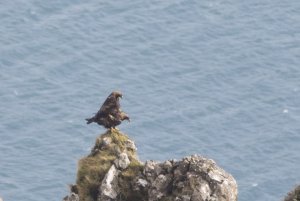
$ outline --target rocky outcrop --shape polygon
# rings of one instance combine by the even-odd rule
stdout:
[[[140,162],[137,157],[135,143],[116,129],[105,133],[97,138],[95,145],[89,156],[83,158],[79,161],[77,179],[76,185],[74,185],[70,195],[64,199],[68,201],[77,201],[78,198],[81,201],[237,201],[237,185],[235,180],[232,176],[216,165],[214,161],[198,155],[189,156],[177,161],[175,160],[169,160],[161,163],[149,160],[144,163]]]
[[[290,192],[288,194],[285,198],[284,201],[300,201],[300,185],[298,186],[297,186]]]
[[[142,173],[143,164],[138,159],[136,152],[137,149],[133,141],[128,138],[128,137],[117,130],[108,130],[106,133],[98,137],[94,146],[90,154],[79,161],[76,185],[79,193],[80,201],[95,201],[118,200],[125,200],[127,199],[131,201],[137,200],[141,201],[139,195],[133,195],[133,191],[131,185],[135,177],[140,173]]]
[[[143,173],[139,179],[140,181],[144,181],[144,185],[147,191],[149,201],[167,200],[172,201],[204,201],[208,200],[213,201],[232,201],[237,200],[237,186],[234,178],[219,167],[218,167],[214,161],[197,155],[186,157],[179,161],[172,160],[161,163],[159,163],[152,161],[147,161],[143,169]],[[141,184],[136,183],[137,186]],[[146,181],[147,185],[145,186]]]
[[[71,192],[70,195],[66,196],[63,200],[64,201],[79,201],[79,195],[75,193]]]

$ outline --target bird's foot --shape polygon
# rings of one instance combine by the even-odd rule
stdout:
[[[116,129],[116,128],[111,127],[110,130],[111,133],[117,130]]]
[[[119,129],[115,127],[111,127],[110,130],[111,134],[113,132],[118,132],[119,130]]]

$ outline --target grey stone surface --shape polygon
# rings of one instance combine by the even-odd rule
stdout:
[[[203,157],[194,155],[192,156],[186,157],[179,161],[167,161],[160,163],[153,161],[147,161],[144,166],[141,174],[137,174],[135,181],[131,184],[133,189],[140,193],[145,195],[145,197],[139,201],[158,201],[162,200],[175,201],[237,201],[237,186],[236,182],[232,176],[216,165],[215,161]],[[98,201],[126,201],[118,197],[119,192],[122,190],[122,186],[118,186],[118,175],[123,171],[117,169],[116,165],[112,165],[102,182],[99,192]],[[126,154],[121,158],[124,159]]]
[[[127,154],[123,152],[124,153],[119,154],[118,158],[114,161],[114,163],[117,168],[122,170],[127,168],[130,163],[130,161]]]
[[[125,144],[126,142],[126,148],[129,149],[134,150],[132,151],[137,151],[137,149],[135,145],[134,141],[127,139],[129,140],[126,140]]]
[[[111,138],[106,137],[102,139],[104,140],[102,142],[104,147],[105,146],[109,146],[107,145],[111,144]]]
[[[119,170],[114,166],[116,165],[112,165],[105,176],[99,189],[98,201],[106,201],[115,200],[119,192],[118,181]]]
[[[79,197],[78,194],[76,194],[72,192],[71,191],[70,195],[66,196],[63,200],[64,201],[79,201]],[[0,200],[1,201],[1,198]]]
[[[142,187],[145,188],[148,184],[147,180],[143,179],[138,179],[137,184],[136,182],[137,185]]]
[[[214,161],[203,157],[194,155],[194,156],[185,157],[181,160],[176,162],[172,161],[167,161],[162,163],[158,163],[153,161],[146,161],[142,177],[148,182],[148,193],[149,201],[170,200],[187,201],[185,200],[196,201],[237,201],[237,186],[236,182],[232,176],[216,165]]]

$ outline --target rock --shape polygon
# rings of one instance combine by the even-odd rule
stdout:
[[[74,199],[69,196],[66,201],[78,201],[75,195],[79,196],[80,201],[237,201],[237,184],[233,177],[222,169],[212,160],[197,155],[189,156],[177,161],[173,160],[169,160],[160,163],[152,160],[147,160],[144,164],[139,161],[136,152],[136,148],[133,141],[117,130],[113,130],[106,133],[97,138],[95,145],[90,154],[79,161],[76,185],[73,186]]]
[[[168,160],[163,163],[163,168],[167,173],[171,173],[173,166],[171,162],[171,161]]]
[[[151,185],[148,191],[149,197],[149,201],[154,201],[159,200],[162,198],[167,196],[168,192],[168,185],[169,187],[171,180],[172,182],[172,176],[170,175],[165,175],[161,174],[157,176],[154,181]]]
[[[78,189],[76,185],[71,185],[73,184],[69,185],[70,193],[69,195],[64,197],[63,200],[64,201],[79,201]]]
[[[71,194],[67,196],[62,200],[65,201],[79,201],[79,196],[78,195],[74,193],[69,193]]]
[[[186,195],[181,196],[177,197],[176,196],[175,201],[190,201],[191,199],[191,197]]]
[[[137,151],[137,149],[134,142],[133,141],[128,139],[128,140],[125,141],[126,148],[129,149],[134,150],[132,151]]]
[[[158,163],[154,161],[150,160],[151,161],[146,161],[143,171],[143,173],[146,177],[146,178],[152,182],[154,181],[154,179],[158,174],[157,175],[157,170],[160,169],[156,166],[158,166]]]
[[[120,186],[122,186],[122,190],[120,194],[125,196],[126,195],[133,191],[131,187],[131,182],[133,182],[135,175],[139,170],[142,165],[139,161],[136,152],[133,147],[134,143],[130,143],[131,140],[128,137],[117,130],[108,130],[107,132],[97,138],[94,146],[89,155],[80,159],[78,165],[77,178],[76,182],[79,193],[80,201],[94,201],[98,200],[99,196],[99,190],[102,183],[108,172],[111,168],[113,163],[119,167],[116,169],[122,170],[119,175],[118,180]],[[128,159],[130,162],[128,165]],[[126,158],[125,153],[127,156]]]
[[[108,146],[111,142],[111,138],[107,137],[104,137],[102,143],[103,146]]]
[[[138,179],[137,184],[136,182],[137,185],[142,187],[145,188],[148,184],[147,180],[142,179]]]
[[[179,161],[172,163],[169,161],[162,163],[157,163],[153,161],[147,161],[145,165],[143,173],[149,184],[148,193],[149,201],[170,200],[179,200],[183,201],[187,200],[196,201],[203,201],[207,200],[214,201],[237,201],[237,186],[236,182],[232,176],[216,165],[215,161],[196,155],[192,156],[186,157]]]
[[[297,186],[290,192],[288,194],[285,198],[284,201],[300,201],[300,185]]]
[[[119,169],[118,171],[114,164],[111,167],[105,176],[99,189],[99,192],[98,201],[110,201],[112,198],[112,200],[116,198],[119,192],[118,181]]]
[[[115,164],[117,168],[122,170],[128,167],[130,163],[130,161],[126,153],[121,153],[118,158],[118,159],[115,160],[114,163]]]

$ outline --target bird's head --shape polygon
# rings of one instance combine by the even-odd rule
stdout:
[[[121,117],[122,121],[125,120],[129,121],[130,123],[130,119],[128,115],[124,113],[120,114],[123,115]]]
[[[119,91],[116,91],[112,92],[113,95],[116,99],[121,98],[122,98],[122,93]]]

